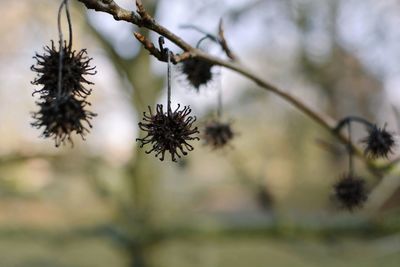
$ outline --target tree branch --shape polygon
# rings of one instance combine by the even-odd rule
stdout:
[[[260,77],[238,62],[225,60],[218,58],[192,46],[166,28],[156,22],[156,20],[149,14],[146,11],[141,0],[136,0],[137,14],[133,11],[129,11],[119,6],[112,0],[77,0],[85,5],[88,9],[92,9],[110,14],[117,20],[122,20],[153,31],[166,38],[184,51],[180,58],[176,58],[176,62],[187,59],[189,56],[197,58],[232,70],[246,77],[254,82],[262,88],[277,95],[291,104],[310,118],[337,137],[339,141],[346,145],[350,144],[348,138],[343,134],[339,132],[333,132],[337,122],[328,116],[318,112],[307,105],[302,101],[291,95],[287,92],[271,84]],[[141,42],[150,53],[154,55],[159,59],[156,55],[156,49],[153,44],[147,40],[141,38],[140,34],[135,33],[136,38]],[[353,145],[354,153],[363,160],[370,169],[374,169],[375,165],[365,157],[361,150]],[[231,51],[225,42],[226,48],[228,53]],[[220,27],[220,37],[221,33],[222,24]],[[222,34],[223,37],[223,29]]]
[[[122,8],[118,5],[112,0],[77,0],[83,3],[88,9],[92,9],[96,11],[108,13],[112,15],[113,16],[115,20],[121,20],[133,23],[134,24],[139,25],[141,22],[141,18],[133,12],[127,10]]]

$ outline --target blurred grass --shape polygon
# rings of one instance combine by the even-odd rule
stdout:
[[[85,267],[118,266],[126,266],[124,259],[116,249],[112,248],[110,244],[100,239],[86,239],[75,242],[60,242],[56,243],[41,239],[37,239],[18,237],[19,238],[6,237],[2,237],[0,241],[0,266],[5,267]]]
[[[397,267],[400,261],[400,235],[390,237],[368,240],[360,238],[348,237],[339,238],[334,240],[307,238],[295,238],[281,239],[265,237],[261,238],[248,237],[232,238],[227,237],[210,239],[210,238],[181,239],[166,241],[152,247],[150,251],[150,266],[198,267],[203,266],[250,266],[254,267],[269,266],[279,267],[294,266],[308,266],[363,267],[374,266]],[[26,239],[21,237],[13,238],[3,236],[0,241],[0,266],[5,267],[67,267],[85,267],[126,266],[126,262],[120,252],[102,239],[93,238],[89,239],[78,239],[73,242],[61,242],[57,244],[43,240]]]
[[[397,250],[391,254],[379,249],[381,242],[375,242],[365,243],[365,241],[358,239],[344,239],[337,242],[330,242],[319,240],[312,240],[292,239],[288,240],[243,238],[236,240],[223,239],[216,242],[205,241],[196,243],[194,242],[172,242],[159,250],[159,254],[157,258],[157,266],[250,266],[254,267],[261,266],[273,266],[277,267],[282,266],[353,266],[398,266],[400,259],[400,240],[397,236]]]

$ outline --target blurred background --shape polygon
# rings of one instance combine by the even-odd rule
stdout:
[[[99,74],[89,77],[95,84],[89,100],[98,116],[93,120],[94,127],[85,141],[74,135],[75,146],[54,147],[54,141],[39,138],[41,131],[31,127],[31,113],[38,109],[32,96],[34,73],[30,70],[35,52],[42,54],[44,46],[57,39],[57,10],[61,1],[39,0],[22,1],[0,0],[2,19],[0,30],[0,267],[78,267],[127,266],[131,267],[252,266],[400,266],[400,170],[396,165],[381,176],[369,172],[362,162],[356,161],[356,172],[366,178],[371,195],[363,209],[350,212],[340,210],[332,200],[332,186],[347,169],[346,150],[325,130],[285,102],[231,71],[213,67],[214,80],[198,93],[188,86],[177,65],[173,72],[173,102],[191,106],[200,127],[215,115],[218,89],[223,91],[224,120],[232,122],[235,138],[230,147],[218,152],[195,141],[195,150],[178,163],[162,162],[138,147],[135,140],[140,134],[137,125],[148,105],[165,102],[166,65],[149,56],[132,36],[137,28],[124,22],[117,22],[109,15],[87,10],[75,0],[71,0],[75,50],[87,48]],[[216,35],[220,18],[224,19],[226,37],[232,49],[249,69],[301,99],[308,105],[336,119],[349,115],[362,116],[397,134],[400,78],[400,2],[396,0],[196,0],[142,1],[157,20],[193,45],[202,37],[201,33],[179,27],[189,23]],[[214,55],[226,57],[214,43],[205,40],[201,47]],[[115,0],[123,7],[135,11],[134,0]],[[365,134],[365,129],[356,126],[354,140],[360,140]],[[158,36],[139,29],[156,43]],[[178,48],[167,41],[166,46],[178,53]]]

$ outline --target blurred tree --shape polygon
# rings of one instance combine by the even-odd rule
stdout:
[[[261,213],[274,219],[278,216],[275,211],[283,201],[274,197],[287,189],[286,198],[292,198],[295,208],[302,205],[296,201],[296,194],[308,199],[322,199],[314,196],[320,194],[326,197],[329,180],[320,179],[327,173],[341,169],[344,154],[340,150],[333,160],[320,158],[322,153],[310,149],[306,140],[310,140],[314,128],[303,120],[290,114],[282,114],[265,102],[264,92],[250,93],[244,89],[243,95],[227,103],[227,110],[235,112],[238,124],[242,126],[241,139],[249,140],[224,154],[213,157],[209,151],[192,156],[198,165],[194,167],[186,161],[181,161],[179,167],[169,173],[164,169],[160,169],[154,158],[147,156],[137,145],[121,171],[124,178],[124,191],[113,192],[97,179],[105,169],[117,177],[118,171],[112,169],[102,158],[91,157],[87,151],[54,156],[43,154],[27,155],[21,152],[0,157],[1,194],[22,196],[12,179],[8,179],[9,169],[17,169],[34,159],[42,159],[49,164],[53,176],[60,178],[63,173],[74,172],[73,176],[87,176],[100,194],[108,197],[108,203],[116,203],[117,208],[109,225],[70,234],[78,239],[93,236],[110,237],[128,254],[129,266],[144,267],[152,265],[154,248],[163,241],[186,237],[204,236],[208,238],[273,234],[285,236],[289,233],[297,233],[294,226],[287,226],[280,221],[266,222],[264,216],[260,225],[255,224],[252,218],[238,208],[234,219],[217,221],[219,227],[207,229],[187,224],[177,218],[174,225],[164,226],[159,213],[168,199],[160,199],[158,194],[165,189],[161,180],[163,176],[186,176],[180,171],[190,169],[191,178],[199,189],[193,196],[184,198],[197,203],[187,203],[188,210],[197,208],[208,215],[214,211],[210,207],[220,200],[224,209],[243,200],[243,195],[248,194],[252,204],[257,206],[256,214]],[[238,7],[223,6],[226,16],[231,19],[231,27],[236,30],[248,19],[254,18],[253,13],[259,11],[260,32],[267,32],[271,25],[264,22],[265,8],[275,10],[278,23],[294,25],[299,38],[299,50],[296,55],[296,73],[317,89],[318,99],[327,104],[323,109],[335,119],[351,114],[361,115],[372,121],[379,121],[379,105],[384,102],[383,78],[372,74],[361,57],[345,45],[337,29],[339,8],[347,1],[259,1],[255,0]],[[79,11],[86,14],[85,24],[103,50],[118,74],[121,86],[131,98],[132,115],[140,119],[147,106],[154,106],[165,84],[165,76],[157,74],[152,68],[152,56],[141,46],[133,56],[122,55],[116,46],[124,46],[114,42],[103,33],[100,25],[94,23],[78,1],[71,1]],[[372,220],[378,217],[376,211],[389,209],[394,211],[400,205],[397,171],[394,167],[392,177],[382,190],[371,197],[375,206],[371,216]],[[322,26],[325,35],[330,38],[326,54],[314,49],[315,31],[320,31]],[[264,44],[251,43],[252,39],[249,43],[247,55],[255,54],[260,62],[268,61],[268,55],[259,53],[258,45],[265,49]],[[145,1],[147,11],[154,16],[163,1]],[[218,12],[212,4],[225,4],[230,1],[204,1],[204,12]],[[335,228],[328,224],[325,235],[333,236],[344,231],[341,224]],[[230,192],[224,188],[225,184],[219,180],[220,176],[229,176],[229,184],[238,187]],[[283,72],[286,79],[298,82],[297,77],[286,77],[287,62],[281,62],[276,68]],[[312,179],[326,185],[323,192],[313,192]],[[285,186],[285,181],[291,189],[269,186],[272,179]],[[322,16],[324,21],[315,20],[315,14],[326,12],[329,16]],[[299,234],[304,234],[301,224],[303,217],[295,215],[299,222]],[[142,28],[141,32],[147,39],[152,39],[148,30]],[[323,234],[310,226],[311,235]],[[349,232],[364,231],[356,225]],[[195,212],[191,211],[182,216],[191,217]],[[233,199],[240,199],[232,204],[228,202]],[[76,156],[75,161],[64,164]],[[198,219],[188,218],[189,223]],[[224,158],[217,162],[216,157]],[[177,179],[175,183],[184,183]],[[277,155],[274,159],[271,154]]]
[[[120,210],[117,220],[121,224],[116,228],[121,228],[117,240],[121,241],[131,258],[131,267],[143,267],[148,266],[146,256],[149,242],[153,242],[148,235],[154,232],[153,226],[157,225],[154,216],[154,194],[158,185],[157,181],[158,177],[161,173],[155,165],[153,159],[148,157],[141,150],[139,146],[135,146],[135,150],[132,157],[124,167],[124,173],[128,190],[128,197],[120,200]],[[140,121],[143,111],[147,110],[147,106],[155,106],[156,101],[164,85],[165,76],[161,76],[155,75],[151,68],[151,58],[148,53],[148,51],[141,47],[138,53],[131,58],[127,58],[119,54],[111,40],[107,39],[90,21],[86,15],[86,22],[89,27],[90,31],[96,38],[107,54],[120,77],[121,81],[127,81],[123,87],[127,92],[132,92],[132,108]],[[155,14],[157,9],[158,1],[148,1],[147,7],[150,14]],[[144,29],[143,33],[147,38],[150,32]],[[141,132],[140,137],[145,133]],[[115,234],[115,230],[111,232]]]

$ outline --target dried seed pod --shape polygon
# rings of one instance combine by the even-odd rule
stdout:
[[[365,182],[363,179],[350,174],[345,174],[334,186],[334,193],[335,199],[339,202],[342,207],[352,211],[354,208],[361,207],[368,198]]]
[[[37,102],[40,108],[38,112],[33,113],[33,117],[36,121],[30,124],[38,129],[44,127],[44,130],[42,136],[46,138],[53,138],[57,147],[61,144],[65,144],[66,140],[73,145],[73,142],[70,135],[74,132],[80,135],[84,139],[85,134],[90,130],[84,126],[84,121],[90,129],[92,126],[90,121],[96,114],[92,112],[85,110],[85,107],[90,104],[83,100],[78,100],[71,96],[65,96],[67,97],[55,98],[47,98],[41,102]]]
[[[165,152],[169,152],[171,156],[172,161],[177,161],[176,157],[181,158],[180,154],[187,155],[187,151],[192,151],[194,148],[186,141],[195,140],[199,140],[199,138],[193,135],[199,133],[197,127],[192,128],[196,118],[189,115],[191,111],[190,107],[186,106],[181,110],[179,110],[180,104],[175,111],[163,112],[163,105],[159,104],[156,107],[156,113],[154,114],[149,106],[149,114],[144,113],[143,122],[139,122],[139,128],[147,133],[146,137],[135,139],[141,143],[141,147],[151,143],[152,148],[145,152],[149,154],[154,151],[156,157],[160,156],[159,160],[163,161],[165,157]]]
[[[211,69],[213,66],[211,63],[201,60],[194,58],[190,58],[182,63],[182,67],[181,70],[184,75],[191,86],[198,91],[199,91],[200,87],[204,85],[206,85],[212,80],[213,76]]]
[[[376,158],[381,157],[387,158],[389,154],[393,153],[393,149],[395,145],[395,141],[393,136],[390,132],[386,131],[385,127],[380,128],[375,125],[368,128],[368,136],[361,141],[366,144],[366,146],[364,151],[366,155],[372,158]]]
[[[231,128],[231,124],[229,123],[223,123],[219,121],[214,120],[206,124],[203,135],[205,142],[205,144],[210,146],[214,149],[218,149],[223,147],[227,145],[234,137],[234,133]]]
[[[42,55],[36,54],[35,58],[37,62],[35,65],[31,66],[31,70],[38,73],[38,75],[32,82],[32,84],[42,86],[41,90],[36,90],[33,94],[39,93],[43,97],[55,97],[59,94],[65,96],[70,94],[84,98],[91,93],[90,89],[85,88],[85,84],[92,85],[93,83],[85,79],[85,75],[92,75],[96,74],[95,67],[90,67],[90,61],[93,59],[87,57],[86,49],[80,50],[79,52],[73,51],[64,43],[62,47],[62,51],[61,92],[58,91],[58,82],[60,55],[60,51],[55,46],[53,40],[50,46],[44,47],[45,53]]]

